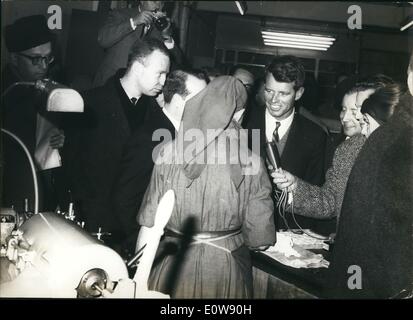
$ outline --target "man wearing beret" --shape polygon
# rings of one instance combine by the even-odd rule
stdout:
[[[2,73],[1,91],[2,95],[2,127],[10,131],[19,137],[29,150],[37,165],[40,194],[39,209],[43,211],[54,210],[57,204],[55,195],[56,189],[55,181],[61,164],[58,152],[54,164],[40,165],[36,160],[42,139],[46,137],[43,143],[47,145],[52,149],[58,149],[62,147],[64,142],[64,133],[57,126],[56,114],[48,113],[42,107],[44,101],[40,92],[30,85],[18,85],[11,88],[11,85],[21,82],[33,82],[50,77],[50,67],[54,60],[52,52],[52,35],[47,26],[46,18],[42,15],[36,15],[20,18],[12,24],[5,27],[4,33],[6,45],[9,52],[9,61]],[[29,162],[25,157],[19,145],[14,141],[2,134],[3,150],[2,168],[3,173],[2,178],[2,205],[8,207],[13,206],[18,211],[22,211],[24,199],[28,198],[31,208],[34,204],[34,191],[31,173],[29,169]]]

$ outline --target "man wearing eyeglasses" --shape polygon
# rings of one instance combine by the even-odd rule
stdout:
[[[65,137],[62,130],[58,128],[56,114],[47,113],[43,106],[45,102],[43,96],[31,86],[19,85],[7,90],[12,85],[19,82],[32,82],[51,77],[50,69],[54,60],[52,49],[52,35],[47,26],[46,18],[42,14],[20,18],[12,24],[5,27],[4,32],[5,40],[9,55],[9,61],[2,73],[1,91],[2,95],[2,126],[19,137],[29,150],[37,165],[40,191],[40,210],[54,210],[56,206],[55,187],[56,171],[61,165],[60,155],[57,150],[63,147]],[[20,148],[8,138],[3,138],[4,144],[3,152],[4,156],[3,179],[3,190],[2,205],[13,206],[18,212],[22,210],[25,197],[29,200],[29,208],[34,205],[33,186],[31,179],[31,174],[28,169],[28,161],[24,157]],[[50,153],[54,154],[52,162],[38,162],[41,146]]]

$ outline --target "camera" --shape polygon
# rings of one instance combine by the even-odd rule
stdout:
[[[155,27],[160,31],[162,31],[166,29],[168,27],[169,23],[169,22],[166,16],[162,16],[160,17],[155,19],[154,22]]]
[[[156,10],[154,13],[154,19],[153,23],[157,29],[158,30],[162,32],[164,30],[168,27],[170,23],[169,20],[164,12],[163,12]]]

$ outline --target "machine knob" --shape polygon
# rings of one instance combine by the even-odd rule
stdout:
[[[103,290],[106,289],[108,278],[107,274],[104,270],[97,268],[90,270],[84,274],[77,288],[78,296],[80,298],[95,298],[101,296]]]

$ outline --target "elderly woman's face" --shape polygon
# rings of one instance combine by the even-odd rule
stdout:
[[[361,107],[365,99],[367,99],[374,91],[374,89],[367,89],[369,90],[360,91],[344,95],[342,106],[342,110],[340,114],[340,118],[343,128],[344,134],[349,137],[353,136],[357,134],[361,133],[362,129],[363,121],[363,116],[361,112]]]

